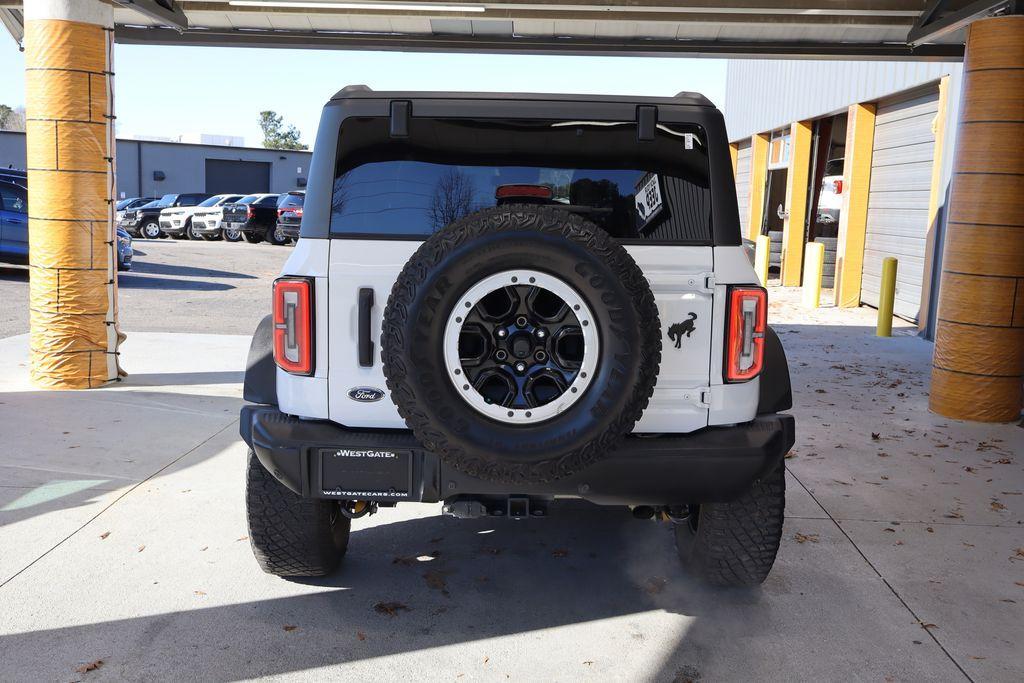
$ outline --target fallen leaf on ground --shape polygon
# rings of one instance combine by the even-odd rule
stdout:
[[[250,538],[246,535],[236,539],[236,542],[248,540]]]
[[[292,632],[298,629],[299,628],[295,625],[284,625],[282,629],[286,632]]]
[[[936,624],[919,621],[920,626],[924,629],[927,630],[939,627]]]
[[[662,592],[667,583],[667,579],[663,577],[652,577],[646,580],[644,588],[645,591],[650,594],[658,594]]]
[[[876,440],[874,441],[880,440],[880,433],[871,433],[871,436],[872,440]]]
[[[428,586],[433,589],[445,591],[446,587],[446,576],[448,572],[432,569],[425,572],[423,576]]]
[[[76,673],[86,673],[97,669],[101,667],[104,663],[103,659],[98,659],[93,661],[86,664],[81,665],[75,668]]]
[[[140,545],[137,550],[137,552],[142,552],[145,548],[147,546],[143,545]]]
[[[489,662],[489,656],[485,656],[483,660],[484,665],[485,664]]]
[[[819,534],[805,534],[797,532],[794,537],[798,543],[803,543],[808,542],[817,543],[819,540]]]
[[[98,537],[102,540],[104,540],[109,537],[110,533],[111,532],[107,531],[103,533]]]
[[[589,665],[588,666],[593,665],[593,660],[588,660],[581,662],[585,665]]]
[[[997,500],[992,500],[989,506],[994,510],[998,511],[1006,509],[1006,506]]]
[[[983,660],[987,659],[986,657],[972,656],[970,656],[970,659],[975,660]]]
[[[797,453],[793,451],[788,451],[784,457],[784,459],[791,459],[795,457],[796,457]]]
[[[1014,581],[1015,585],[1022,587],[1024,587],[1024,581]]]
[[[930,527],[926,527],[926,531],[929,533],[934,533],[934,529],[933,528],[929,526]]]
[[[358,630],[356,635],[358,640],[363,641],[367,640],[366,639],[366,634]]]
[[[203,591],[199,590],[197,590],[193,593],[197,596],[203,596],[207,595],[207,593]]]
[[[895,533],[896,531],[895,529],[891,528],[884,528],[882,531]]]
[[[380,602],[374,605],[374,609],[379,613],[394,617],[399,610],[409,611],[409,608],[404,604],[400,602]]]

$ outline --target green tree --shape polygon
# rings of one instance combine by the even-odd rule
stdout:
[[[21,131],[25,131],[25,118],[24,109],[20,107],[14,108],[0,103],[0,130]]]
[[[259,115],[259,123],[264,136],[263,144],[265,148],[288,150],[307,150],[308,146],[300,142],[300,131],[293,125],[284,126],[283,117],[272,111],[262,111]]]

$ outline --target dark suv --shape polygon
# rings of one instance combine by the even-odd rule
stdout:
[[[265,193],[249,195],[233,203],[224,204],[223,213],[223,227],[227,230],[236,230],[240,231],[245,241],[251,243],[258,243],[266,240],[274,244],[283,244],[288,240],[278,240],[275,232],[277,220],[277,206],[279,195]]]
[[[397,504],[441,502],[444,515],[535,520],[554,512],[566,497],[628,508],[639,518],[670,522],[685,566],[713,583],[751,585],[764,581],[773,564],[782,534],[785,497],[784,456],[795,439],[788,368],[782,345],[767,323],[767,298],[742,242],[728,141],[722,115],[704,96],[685,92],[671,98],[515,94],[377,92],[357,86],[340,91],[324,108],[312,163],[299,240],[273,287],[272,312],[258,326],[250,351],[239,430],[250,449],[246,498],[251,545],[263,570],[288,577],[332,572],[346,551],[352,520]]]
[[[303,205],[305,197],[305,191],[292,191],[281,195],[277,209],[276,237],[280,240],[295,240],[299,239],[300,226],[303,213]]]

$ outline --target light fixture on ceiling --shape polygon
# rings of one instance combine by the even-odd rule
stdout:
[[[374,10],[400,12],[485,12],[486,8],[482,5],[470,5],[423,3],[369,2],[329,2],[278,0],[230,0],[229,5],[236,6],[309,9],[338,9],[361,10]]]

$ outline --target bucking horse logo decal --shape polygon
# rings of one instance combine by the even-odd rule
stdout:
[[[690,337],[695,330],[695,321],[698,317],[696,313],[690,312],[689,319],[682,322],[676,323],[670,326],[667,332],[669,339],[673,341],[676,349],[680,349],[683,336]]]

